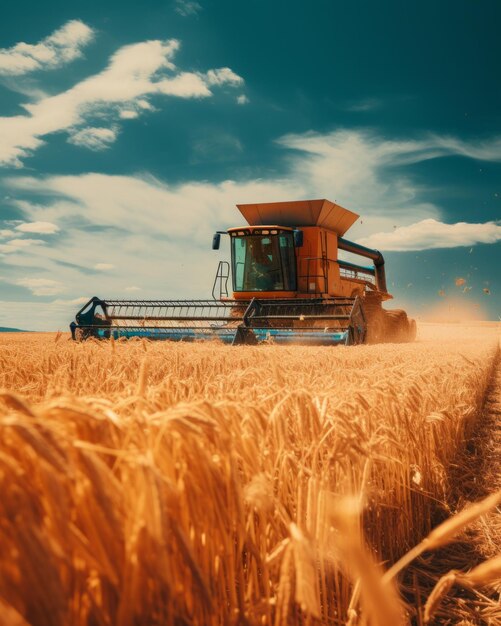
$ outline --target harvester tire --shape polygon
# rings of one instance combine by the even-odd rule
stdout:
[[[410,324],[406,312],[402,310],[388,310],[384,312],[385,314],[386,335],[385,340],[392,343],[400,343],[409,341],[410,333]]]

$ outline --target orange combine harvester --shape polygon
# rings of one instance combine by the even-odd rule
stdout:
[[[266,340],[281,343],[325,345],[372,343],[383,341],[412,341],[416,333],[416,325],[403,310],[387,310],[382,307],[383,302],[393,297],[387,292],[384,262],[382,253],[346,240],[344,235],[360,216],[328,200],[314,200],[237,205],[248,224],[215,233],[212,249],[219,249],[222,235],[229,235],[232,261],[220,261],[212,292],[213,300],[104,300],[94,296],[77,314],[70,327],[73,339],[135,337],[189,341],[216,338],[232,344],[255,344]],[[371,260],[370,266],[339,259],[339,250]],[[231,278],[232,295],[227,287]]]

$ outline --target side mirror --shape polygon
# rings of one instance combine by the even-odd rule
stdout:
[[[221,235],[220,233],[215,233],[217,234],[214,234],[212,242],[212,249],[215,250],[219,250],[220,247]]]
[[[303,245],[303,231],[299,230],[294,230],[294,243],[295,247],[302,247]]]

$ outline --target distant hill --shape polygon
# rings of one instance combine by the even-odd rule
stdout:
[[[0,327],[0,332],[30,332],[28,331],[27,331],[15,328],[4,327]]]

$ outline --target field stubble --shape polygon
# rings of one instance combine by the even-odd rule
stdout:
[[[381,626],[423,620],[421,601],[404,605],[384,570],[421,542],[442,512],[450,510],[451,466],[476,426],[499,348],[497,327],[477,324],[473,327],[422,325],[417,343],[343,348],[316,348],[267,346],[232,348],[216,344],[179,344],[132,341],[71,343],[65,335],[11,335],[0,338],[0,605],[0,624],[38,625],[235,624],[369,624]],[[444,542],[456,536],[464,522]],[[422,549],[438,547],[428,542]]]

